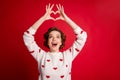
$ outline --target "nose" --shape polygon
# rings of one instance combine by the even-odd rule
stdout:
[[[57,40],[55,39],[57,38],[53,37],[53,41]]]

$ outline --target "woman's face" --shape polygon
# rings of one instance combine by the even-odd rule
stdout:
[[[48,38],[48,45],[50,49],[51,52],[59,52],[59,49],[62,44],[62,41],[60,32],[56,31],[51,31]]]

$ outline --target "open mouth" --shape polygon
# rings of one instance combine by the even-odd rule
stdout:
[[[56,47],[57,45],[57,43],[52,43],[52,47]]]

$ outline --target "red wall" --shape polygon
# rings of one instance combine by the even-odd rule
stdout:
[[[120,8],[119,4],[120,4],[119,0],[63,0],[10,0],[1,0],[0,3],[0,38],[0,80],[37,80],[38,73],[37,68],[37,63],[33,58],[28,52],[23,42],[22,36],[24,31],[28,29],[35,21],[45,13],[45,5],[49,3],[55,3],[53,4],[59,3],[63,4],[65,9],[66,14],[79,25],[88,33],[88,38],[85,46],[81,52],[73,62],[72,75],[72,80],[120,80],[120,46],[119,48],[120,42],[119,43],[120,37],[119,38],[120,31]],[[67,39],[66,44],[64,50],[71,46],[74,39],[73,31],[72,30],[65,22],[61,21],[46,21],[39,29],[35,37],[37,42],[40,47],[46,50],[46,49],[43,45],[43,35],[49,27],[53,26],[57,26],[67,35]],[[54,16],[57,17],[57,15]]]

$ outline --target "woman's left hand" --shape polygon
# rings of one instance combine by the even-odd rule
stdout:
[[[52,9],[54,6],[54,4],[51,5],[51,4],[47,5],[46,6],[46,12],[43,17],[45,21],[46,20],[50,20],[49,19],[55,20],[52,16],[51,18],[51,13],[54,13],[54,11],[52,11]]]
[[[57,18],[55,19],[58,20],[65,20],[66,13],[65,15],[64,11],[64,7],[59,4],[60,5],[56,5],[56,6],[58,10],[59,11],[56,11],[57,14],[58,12],[60,16]]]

